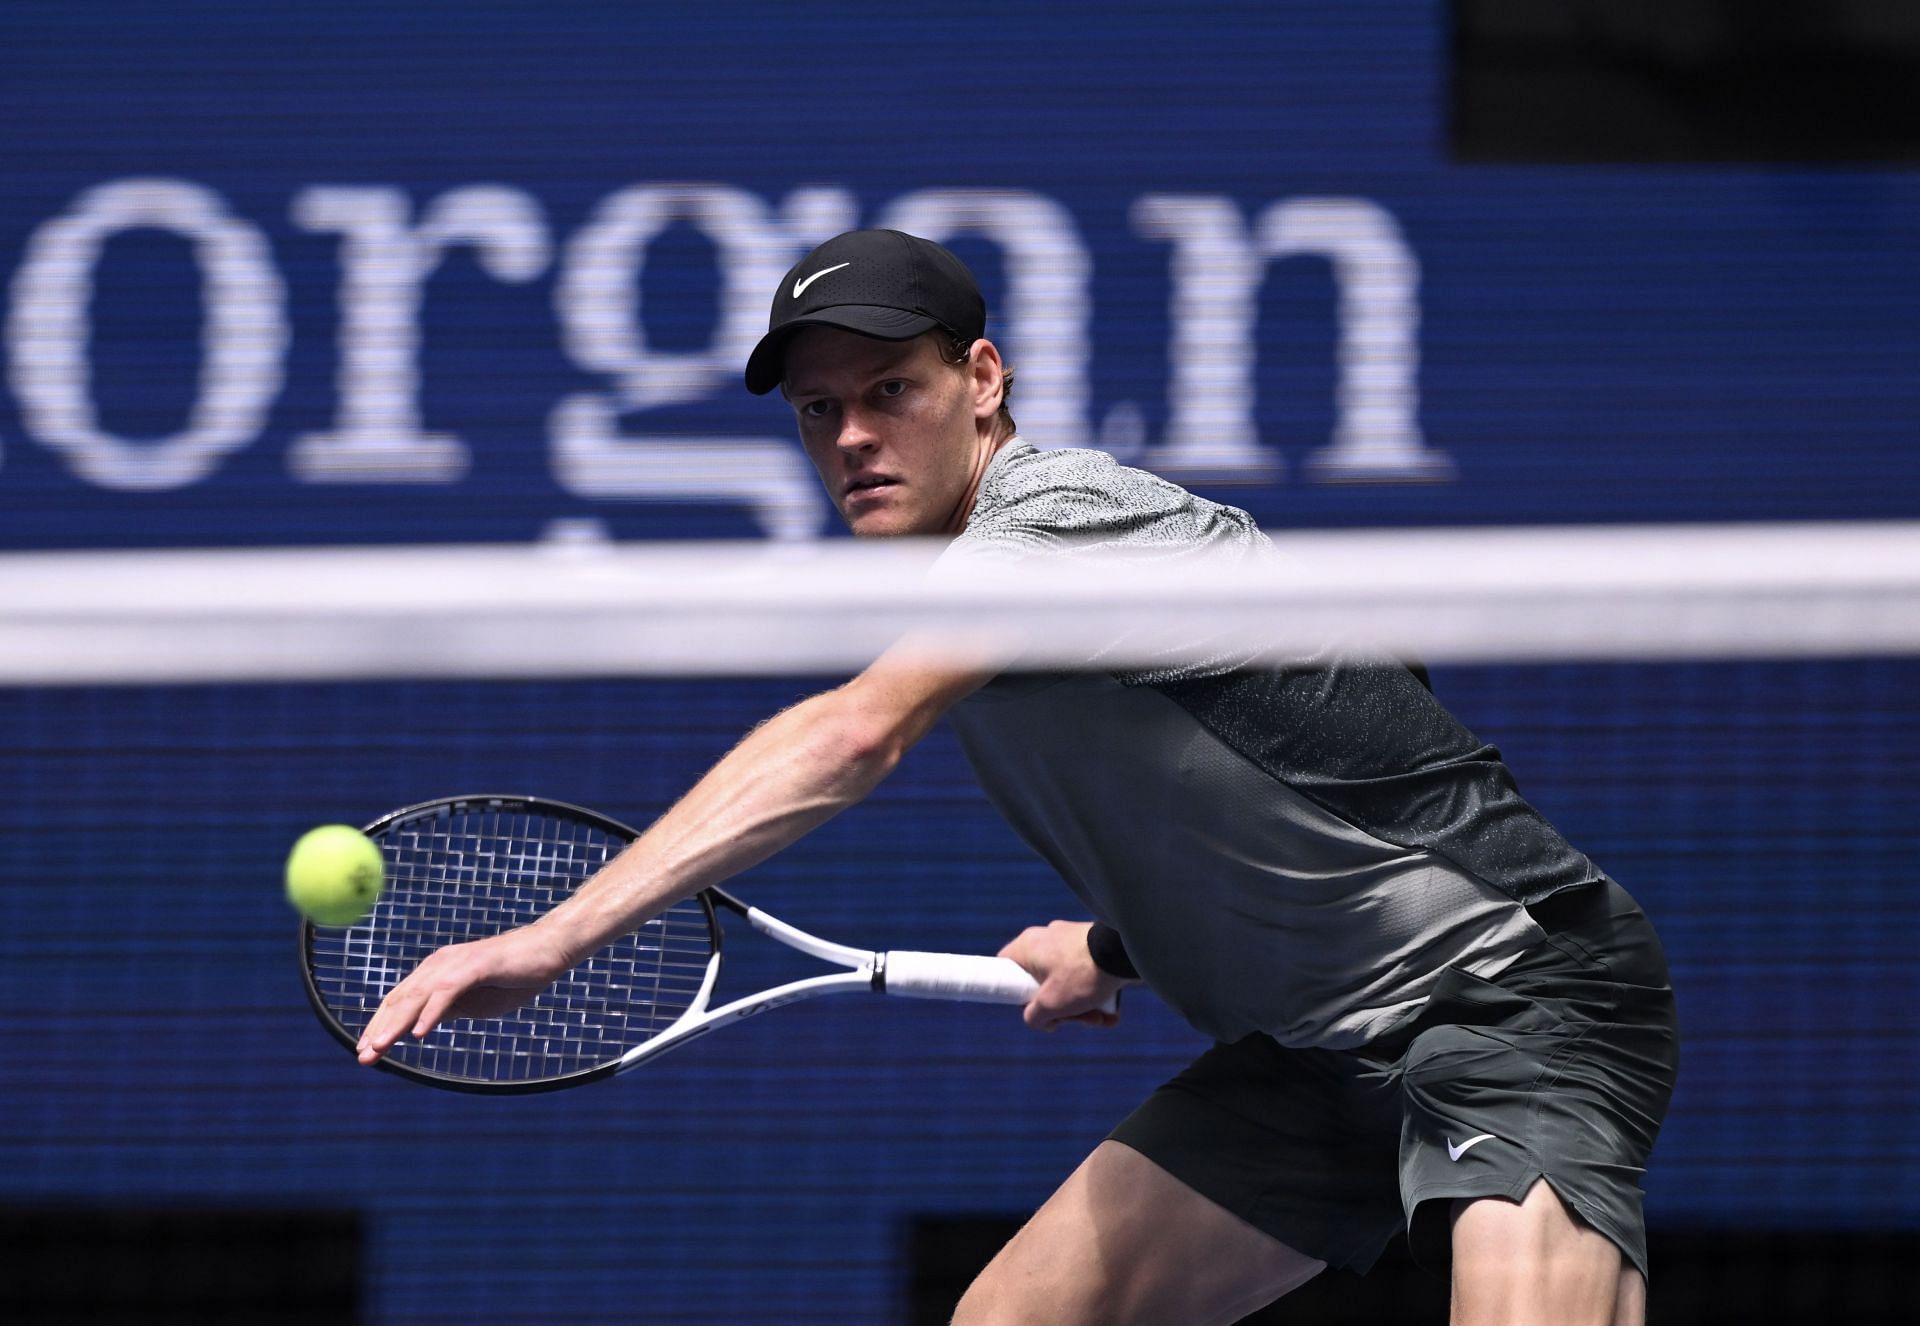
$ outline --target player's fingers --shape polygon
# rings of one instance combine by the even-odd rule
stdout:
[[[464,991],[463,987],[455,985],[443,985],[432,993],[421,1008],[410,1030],[415,1039],[425,1038],[437,1026]]]
[[[1023,929],[999,951],[998,956],[1013,960],[1041,980],[1045,979],[1050,967],[1047,927],[1030,926]]]
[[[388,1050],[412,1025],[429,996],[431,987],[439,982],[447,961],[447,950],[443,949],[431,954],[388,991],[361,1038],[361,1048],[375,1050],[374,1059]]]
[[[1085,1020],[1084,1000],[1061,988],[1059,982],[1044,982],[1029,1005],[1028,1023],[1040,1030],[1053,1031],[1066,1022]]]
[[[1098,992],[1075,989],[1071,982],[1062,977],[1044,981],[1026,1008],[1026,1022],[1037,1029],[1051,1031],[1069,1021],[1105,1027],[1115,1026],[1118,1021],[1118,999],[1116,995],[1103,1002],[1095,1002],[1099,997]]]
[[[363,1064],[371,1064],[383,1055],[398,1038],[402,1031],[416,1016],[419,1000],[416,990],[409,982],[404,981],[387,995],[364,1031],[358,1044],[358,1057]]]
[[[1042,1031],[1051,1031],[1058,1025],[1058,1010],[1048,1005],[1039,994],[1023,1008],[1023,1021],[1031,1028]]]

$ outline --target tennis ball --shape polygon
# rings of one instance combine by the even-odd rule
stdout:
[[[295,908],[316,924],[347,927],[366,915],[377,901],[384,883],[384,862],[379,848],[359,830],[340,823],[313,828],[296,842],[286,863],[286,894]]]

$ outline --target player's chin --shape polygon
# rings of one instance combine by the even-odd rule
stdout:
[[[903,508],[891,505],[867,504],[843,512],[843,516],[851,532],[857,537],[895,537],[923,532],[918,529],[912,512]]]

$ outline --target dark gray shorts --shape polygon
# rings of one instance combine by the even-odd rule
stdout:
[[[1449,968],[1415,1021],[1357,1050],[1286,1049],[1264,1035],[1214,1047],[1158,1090],[1111,1133],[1199,1192],[1301,1253],[1360,1272],[1369,1268],[1404,1224],[1422,1264],[1447,1265],[1452,1200],[1496,1196],[1518,1201],[1542,1176],[1577,1215],[1612,1239],[1643,1275],[1647,1268],[1640,1183],[1673,1088],[1678,1062],[1677,1020],[1664,957],[1652,926],[1625,890],[1611,883],[1568,890],[1530,908],[1549,938],[1490,981]]]

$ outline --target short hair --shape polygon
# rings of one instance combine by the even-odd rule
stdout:
[[[942,358],[951,365],[960,366],[968,362],[971,348],[977,338],[969,338],[944,330],[933,334],[942,336]],[[1003,362],[1002,398],[997,417],[1005,426],[1009,433],[1017,432],[1017,427],[1008,405],[1015,378],[1015,368]]]

